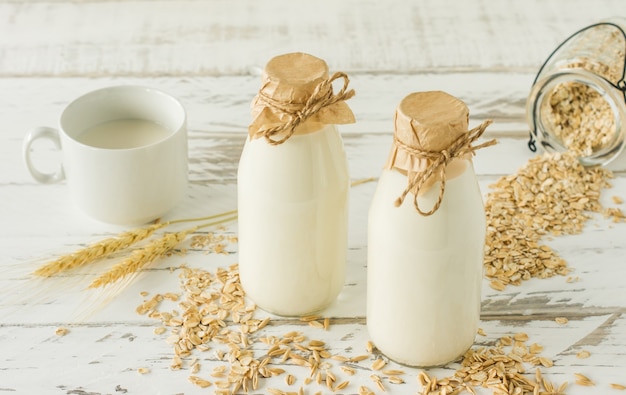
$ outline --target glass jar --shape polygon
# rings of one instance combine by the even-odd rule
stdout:
[[[378,349],[392,360],[406,365],[425,367],[442,365],[460,357],[470,348],[476,335],[480,316],[483,255],[486,230],[486,221],[482,197],[471,159],[473,151],[481,147],[470,147],[471,143],[480,136],[490,121],[468,132],[468,109],[462,101],[442,92],[419,92],[405,97],[396,111],[394,141],[388,161],[382,172],[370,207],[368,220],[367,325],[370,336]]]
[[[527,120],[530,127],[530,135],[529,148],[535,152],[537,142],[544,150],[562,152],[571,151],[578,156],[583,165],[605,165],[618,157],[624,148],[626,136],[626,82],[625,78],[626,56],[626,19],[615,19],[583,28],[561,43],[548,58],[537,74],[527,101]]]
[[[335,124],[354,122],[354,116],[344,101],[354,93],[347,90],[348,78],[340,73],[329,78],[327,64],[322,60],[307,54],[285,54],[269,61],[263,74],[262,88],[253,102],[253,121],[240,159],[238,172],[239,250],[240,279],[245,292],[262,309],[282,316],[304,316],[320,311],[334,301],[344,286],[347,240],[349,176],[343,142]],[[335,95],[332,90],[332,82],[337,79],[344,79],[344,88]]]

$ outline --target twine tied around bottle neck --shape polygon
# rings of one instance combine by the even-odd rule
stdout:
[[[336,72],[330,77],[320,82],[305,103],[300,107],[294,110],[292,103],[276,100],[260,91],[259,98],[264,104],[275,112],[280,112],[289,116],[289,120],[283,124],[259,131],[270,145],[280,145],[290,138],[295,132],[298,126],[302,124],[308,119],[322,109],[338,102],[347,100],[354,96],[355,93],[353,89],[348,90],[349,80],[347,74],[340,72]],[[332,83],[339,79],[343,79],[343,86],[338,93],[334,94]],[[285,137],[275,140],[274,136],[278,135],[286,133]]]
[[[486,120],[482,124],[457,138],[448,148],[440,151],[430,151],[408,146],[394,136],[394,143],[410,154],[420,158],[430,160],[430,165],[424,170],[415,174],[413,178],[409,181],[408,185],[401,195],[394,203],[397,208],[401,205],[409,192],[414,191],[414,207],[422,216],[430,216],[438,210],[442,202],[445,189],[446,177],[445,173],[447,167],[455,158],[459,158],[469,154],[474,154],[479,149],[494,145],[498,142],[494,139],[479,145],[470,145],[478,139],[492,122],[492,120]],[[419,191],[430,177],[434,175],[437,169],[439,169],[440,184],[439,195],[432,209],[428,211],[423,211],[419,206],[418,199]]]

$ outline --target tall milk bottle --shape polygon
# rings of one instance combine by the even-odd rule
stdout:
[[[477,331],[480,313],[482,270],[486,225],[482,196],[472,164],[473,151],[496,142],[473,146],[490,121],[468,131],[469,110],[463,102],[443,92],[417,92],[404,97],[396,112],[392,148],[379,180],[369,211],[368,222],[367,300],[367,326],[371,339],[379,350],[392,360],[406,365],[425,367],[442,365],[462,356],[472,345]]]
[[[349,79],[343,72],[330,75],[325,61],[305,53],[290,53],[273,58],[268,62],[262,75],[261,87],[252,104],[252,121],[247,139],[240,159],[238,172],[239,250],[240,279],[245,292],[262,309],[282,316],[304,316],[320,311],[335,300],[344,285],[347,248],[347,227],[349,180],[346,156],[341,137],[335,124],[354,123],[354,116],[345,101],[354,95],[354,90],[348,90]],[[335,94],[334,87],[343,83],[341,89]]]

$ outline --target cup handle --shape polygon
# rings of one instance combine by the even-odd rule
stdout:
[[[31,160],[31,146],[38,138],[47,139],[53,142],[58,149],[61,149],[61,144],[58,130],[48,127],[37,127],[30,132],[25,138],[23,145],[23,156],[27,167],[30,173],[35,180],[41,183],[49,184],[50,183],[56,183],[66,179],[62,165],[60,165],[58,170],[53,173],[44,173],[36,169]]]

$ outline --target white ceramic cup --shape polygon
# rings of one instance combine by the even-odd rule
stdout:
[[[136,86],[115,86],[94,91],[77,98],[66,107],[60,116],[59,129],[39,127],[31,131],[24,140],[23,153],[26,165],[34,179],[42,183],[53,183],[66,180],[73,203],[89,216],[102,222],[124,225],[141,224],[158,218],[173,208],[185,196],[188,179],[186,113],[181,103],[172,96],[154,89]],[[108,122],[128,119],[149,121],[165,127],[166,131],[160,139],[130,148],[103,148],[82,143],[77,138],[85,131]],[[37,139],[49,139],[62,151],[62,164],[56,173],[43,173],[34,166],[30,156],[37,153],[30,148]]]

